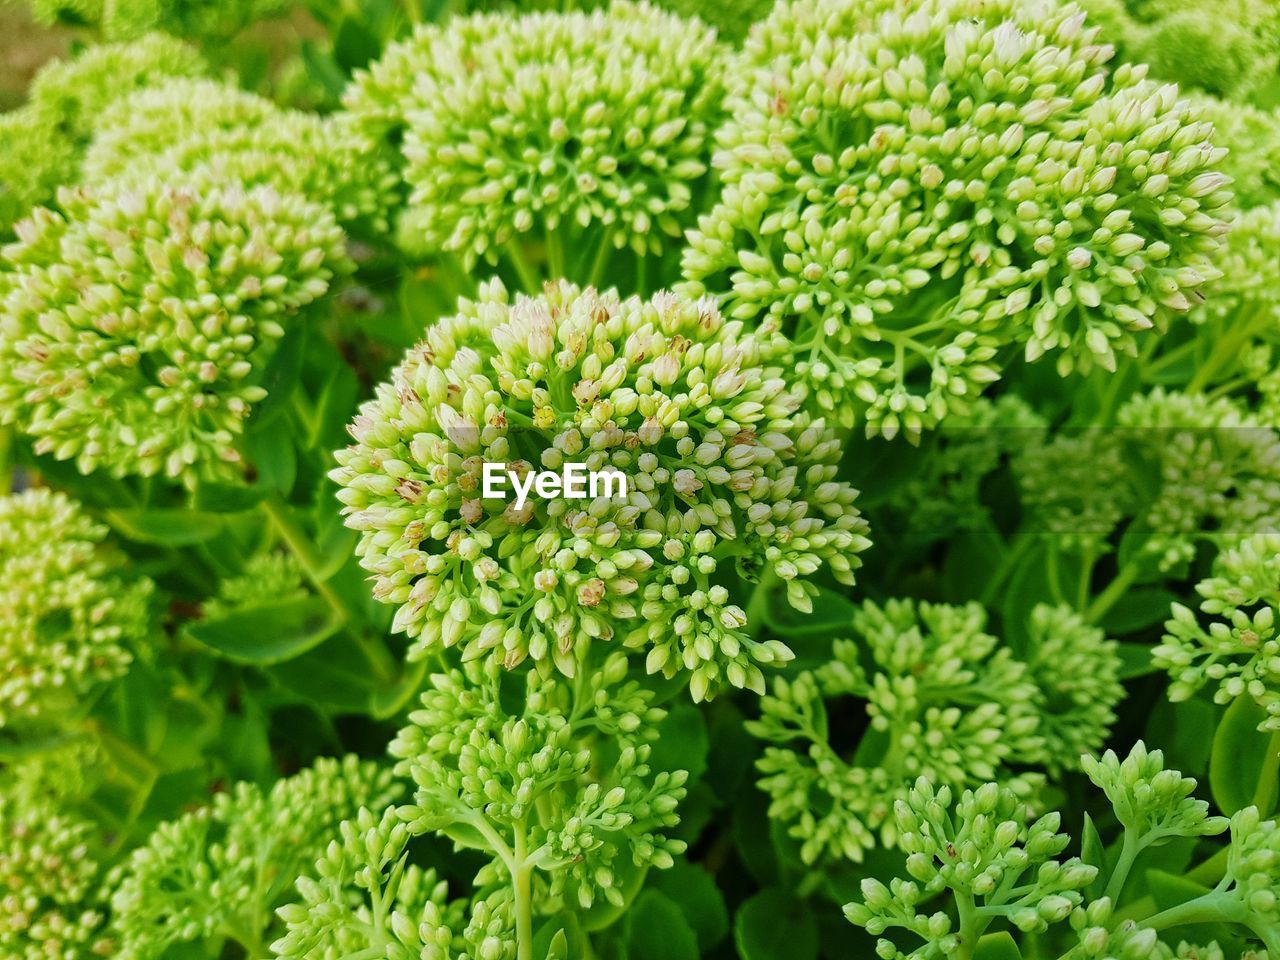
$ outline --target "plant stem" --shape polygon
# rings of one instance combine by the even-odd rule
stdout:
[[[395,675],[396,670],[394,662],[381,639],[366,632],[364,619],[357,609],[335,591],[332,586],[320,573],[323,561],[310,538],[298,523],[291,507],[278,497],[273,496],[262,500],[261,509],[298,562],[305,576],[319,595],[329,606],[355,640],[381,680],[388,680]]]
[[[533,960],[532,899],[532,868],[527,864],[526,829],[524,822],[518,822],[515,827],[513,884],[517,942],[517,960]]]
[[[535,296],[542,290],[543,284],[541,279],[537,272],[530,263],[522,247],[517,239],[513,239],[506,244],[504,251],[507,257],[518,276],[525,293],[531,296]]]
[[[1139,572],[1139,566],[1135,563],[1130,563],[1121,569],[1109,585],[1094,599],[1085,612],[1086,621],[1094,625],[1120,600],[1136,578]]]
[[[563,245],[558,231],[548,228],[546,232],[545,243],[548,273],[552,279],[563,279],[565,274]]]
[[[1212,923],[1226,921],[1237,923],[1242,922],[1244,917],[1243,905],[1234,898],[1220,892],[1214,891],[1163,911],[1141,922],[1142,927],[1159,931],[1175,926],[1200,923]]]
[[[1142,847],[1140,840],[1131,830],[1125,829],[1121,852],[1116,865],[1108,882],[1104,895],[1110,899],[1113,904],[1117,903],[1136,857],[1141,853]]]
[[[587,279],[587,285],[597,288],[600,286],[610,257],[611,246],[606,236],[602,236],[598,245]]]
[[[772,568],[768,568],[752,590],[745,612],[747,620],[747,629],[752,636],[757,636],[760,630],[765,624],[768,619],[767,613],[768,609],[769,593],[773,586],[779,582],[777,575],[773,572]]]

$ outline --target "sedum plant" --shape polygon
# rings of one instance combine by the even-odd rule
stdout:
[[[113,936],[126,956],[141,958],[169,956],[175,944],[238,942],[250,956],[262,956],[274,920],[273,911],[289,893],[295,879],[321,854],[338,824],[364,807],[387,804],[398,795],[389,771],[350,755],[340,760],[323,758],[310,768],[276,782],[268,792],[247,781],[215,795],[210,803],[178,819],[158,825],[146,844],[134,850],[112,877]]]
[[[487,656],[512,668],[527,660],[572,678],[593,644],[616,642],[643,652],[646,672],[685,678],[696,702],[727,686],[763,690],[762,667],[790,659],[785,644],[752,638],[746,613],[716,576],[777,577],[793,605],[804,610],[813,592],[807,579],[824,564],[842,582],[851,582],[858,552],[868,545],[852,487],[835,479],[837,441],[823,420],[799,411],[800,396],[788,383],[775,338],[723,318],[712,304],[662,293],[647,301],[554,283],[541,298],[510,297],[497,282],[430,329],[350,426],[357,444],[337,454],[347,526],[359,531],[361,564],[375,577],[374,597],[398,607],[393,626],[412,637],[411,658],[456,646],[466,660]],[[592,470],[615,469],[634,484],[625,494],[603,490],[583,504],[486,497],[485,463],[516,471],[555,470],[577,457]]]
[[[974,3],[940,0],[875,17],[867,29],[846,33],[848,4],[821,4],[821,14],[797,14],[786,4],[760,27],[761,64],[731,87],[728,121],[718,134],[717,163],[725,186],[721,198],[691,236],[683,267],[695,291],[717,290],[731,317],[773,317],[795,342],[795,362],[820,409],[873,431],[918,433],[952,412],[964,412],[981,389],[999,378],[1012,346],[1032,361],[1051,353],[1061,373],[1116,368],[1117,355],[1134,353],[1141,335],[1189,308],[1198,288],[1219,274],[1211,258],[1227,228],[1221,213],[1230,196],[1208,123],[1171,88],[1148,83],[1141,67],[1106,68],[1109,51],[1078,11],[1050,3]],[[792,22],[832,22],[812,51]],[[837,99],[828,92],[834,77],[843,91]]]
[[[1274,848],[1278,829],[1275,821],[1262,821],[1256,808],[1248,807],[1231,819],[1228,866],[1215,889],[1136,923],[1116,917],[1115,899],[1139,849],[1181,838],[1216,834],[1227,828],[1226,820],[1207,816],[1206,803],[1190,797],[1196,782],[1164,767],[1160,751],[1148,753],[1140,742],[1124,761],[1110,751],[1098,760],[1085,756],[1088,777],[1107,794],[1125,831],[1124,851],[1110,872],[1104,896],[1086,903],[1085,893],[1103,868],[1078,858],[1060,859],[1070,839],[1057,831],[1062,819],[1056,812],[1030,821],[1015,794],[992,783],[954,797],[950,788],[935,789],[923,778],[896,810],[908,855],[906,867],[911,879],[864,880],[861,899],[846,907],[847,918],[877,935],[899,927],[925,943],[906,952],[882,937],[876,953],[886,959],[978,956],[984,934],[995,922],[1032,933],[1061,932],[1065,948],[1060,958],[1175,956],[1157,937],[1159,931],[1175,926],[1216,921],[1242,925],[1272,952],[1278,948],[1273,899],[1278,880]],[[942,891],[955,902],[958,923],[945,912],[921,913],[918,906]]]
[[[0,727],[57,724],[100,685],[125,673],[139,643],[145,643],[148,626],[148,598],[152,585],[144,578],[122,579],[123,558],[104,543],[106,528],[89,517],[73,500],[50,490],[32,490],[0,498],[0,637],[6,668],[0,687]]]
[[[987,616],[977,604],[956,607],[892,599],[883,606],[867,602],[851,616],[852,639],[835,640],[833,661],[789,679],[779,678],[761,705],[761,720],[748,722],[747,731],[769,744],[758,762],[761,788],[771,796],[770,816],[785,822],[806,865],[861,859],[873,848],[899,845],[902,836],[893,809],[918,779],[958,789],[999,778],[1003,788],[1034,806],[1045,777],[1020,770],[1035,763],[1055,772],[1074,765],[1078,746],[1095,750],[1105,739],[1121,692],[1115,647],[1068,609],[1039,606],[1032,612],[1030,657],[1022,661],[985,630]],[[833,744],[850,740],[835,727],[856,723],[856,747],[846,756]],[[864,722],[852,721],[840,701],[851,697],[866,704]]]
[[[1217,556],[1211,576],[1198,583],[1195,590],[1201,595],[1200,610],[1213,618],[1205,629],[1191,607],[1175,602],[1163,642],[1152,651],[1153,662],[1170,674],[1169,697],[1181,702],[1206,685],[1214,686],[1214,700],[1224,704],[1246,696],[1265,711],[1259,728],[1268,731],[1280,730],[1280,644],[1275,635],[1275,617],[1280,597],[1280,536],[1265,532],[1242,538]]]
[[[384,156],[366,150],[350,122],[279,107],[263,97],[209,80],[191,79],[143,89],[115,101],[102,113],[82,165],[82,179],[87,185],[134,185],[155,177],[217,183],[238,182],[247,186],[270,185],[283,194],[297,194],[327,204],[342,225],[363,221],[374,231],[386,231],[390,194],[397,180]]]
[[[409,194],[400,233],[407,248],[427,254],[453,253],[469,265],[479,260],[510,262],[528,293],[535,293],[539,276],[563,277],[598,285],[621,249],[643,260],[677,247],[708,166],[710,136],[720,116],[724,51],[709,28],[646,4],[618,1],[605,10],[523,15],[479,14],[417,29],[411,38],[393,46],[348,89],[343,101],[367,136],[400,144]],[[538,254],[524,249],[528,240],[543,244]]]
[[[1276,18],[1262,0],[676,0],[382,0],[369,3],[38,0],[47,35],[4,7],[0,32],[32,62],[0,57],[0,572],[0,956],[20,960],[766,960],[1280,960],[1280,746],[1274,618],[1280,499]]]
[[[5,373],[0,376],[0,417],[36,438],[36,450],[73,461],[85,474],[101,467],[114,474],[235,477],[242,459],[235,443],[254,404],[268,394],[259,382],[264,366],[299,310],[323,296],[334,276],[348,268],[342,234],[328,211],[296,194],[280,194],[272,188],[173,183],[155,177],[122,191],[88,189],[61,194],[62,214],[42,208],[20,227],[19,239],[2,251],[7,267],[0,341]]]

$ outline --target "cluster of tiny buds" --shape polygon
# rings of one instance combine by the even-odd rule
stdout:
[[[362,564],[375,575],[375,597],[400,606],[394,624],[415,638],[414,656],[437,644],[462,646],[464,658],[495,655],[511,668],[526,659],[551,662],[570,676],[593,641],[614,638],[646,651],[649,670],[671,676],[686,669],[694,697],[701,700],[722,683],[762,689],[760,666],[790,658],[783,644],[754,640],[746,630],[746,613],[714,578],[727,558],[755,576],[767,570],[788,583],[791,601],[802,607],[809,601],[806,580],[824,565],[847,582],[866,539],[852,488],[836,479],[840,441],[824,423],[796,410],[800,399],[775,361],[776,335],[724,319],[712,304],[660,293],[646,302],[553,283],[542,297],[509,299],[497,284],[431,329],[350,428],[357,445],[338,453],[337,479],[350,526],[360,531]],[[566,471],[577,462],[594,474],[621,477],[621,487],[544,501],[527,495],[538,471]],[[495,497],[493,468],[499,467],[518,497]]]

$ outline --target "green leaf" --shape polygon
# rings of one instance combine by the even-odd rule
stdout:
[[[666,870],[654,871],[651,877],[652,888],[664,894],[680,907],[689,925],[696,933],[699,947],[704,952],[721,942],[729,931],[729,917],[723,896],[712,877],[705,869],[679,860],[674,866]]]
[[[340,629],[342,624],[325,602],[317,597],[303,597],[254,605],[235,610],[223,616],[191,622],[184,631],[189,638],[236,662],[255,665],[272,664],[291,659],[315,647]]]
[[[1270,737],[1256,729],[1267,715],[1250,696],[1246,695],[1238,698],[1227,708],[1214,735],[1209,767],[1209,779],[1213,799],[1223,814],[1230,816],[1239,810],[1253,804],[1267,757]],[[1275,802],[1275,783],[1264,791],[1267,808]]]
[[[223,518],[218,514],[175,508],[155,508],[138,510],[115,510],[106,512],[106,519],[117,532],[129,539],[139,542],[173,547],[190,545],[203,542],[216,536],[223,529]]]
[[[257,474],[255,486],[266,492],[286,494],[292,489],[297,475],[297,456],[293,441],[293,432],[286,418],[277,418],[266,425],[251,430],[244,436],[244,449]]]
[[[1185,877],[1157,869],[1145,870],[1148,890],[1156,904],[1158,910],[1164,910],[1192,900],[1210,891],[1208,887],[1203,886]]]
[[[950,539],[941,579],[944,597],[948,602],[963,603],[980,596],[998,567],[1000,560],[1010,548],[989,522],[976,529],[959,531]]]
[[[819,585],[817,595],[812,600],[813,608],[811,612],[805,613],[795,609],[786,601],[785,590],[770,589],[769,602],[764,605],[764,620],[769,629],[785,638],[817,635],[826,636],[849,629],[856,606],[835,591]],[[767,582],[757,589],[769,589]]]
[[[334,40],[333,57],[338,66],[350,73],[364,67],[380,54],[380,46],[378,40],[360,20],[348,15],[340,23]]]
[[[291,660],[268,667],[267,673],[289,691],[304,698],[323,710],[339,713],[360,713],[368,711],[376,689],[366,661],[350,636],[345,633],[337,633],[313,649]]]
[[[657,738],[653,744],[650,761],[651,768],[660,771],[688,770],[690,783],[696,782],[707,769],[707,756],[710,746],[704,718],[700,711],[686,704],[680,704],[671,709],[659,725]]]
[[[730,808],[733,812],[733,834],[737,853],[750,874],[762,885],[778,882],[780,874],[779,858],[770,835],[770,820],[767,814],[768,800],[760,790],[750,789],[743,792],[738,802]]]
[[[1169,617],[1171,604],[1178,601],[1178,596],[1165,589],[1156,587],[1140,587],[1128,590],[1103,616],[1100,626],[1110,635],[1115,636],[1129,634],[1162,622]]]
[[[1106,859],[1105,846],[1090,815],[1086,812],[1084,816],[1081,837],[1081,859],[1085,864],[1095,867],[1098,873],[1089,888],[1089,898],[1094,899],[1102,895],[1104,889],[1103,882],[1103,876],[1106,871]]]
[[[238,513],[253,509],[269,492],[260,485],[202,482],[197,487],[193,496],[193,507],[198,511],[206,511],[216,513]]]
[[[370,711],[375,718],[384,719],[394,716],[402,711],[411,701],[416,693],[421,689],[426,672],[428,662],[424,659],[414,662],[406,662],[400,674],[390,686],[376,690],[370,703]]]
[[[1153,663],[1151,653],[1153,648],[1147,644],[1128,642],[1119,642],[1116,651],[1120,661],[1119,679],[1124,680],[1148,675],[1158,672],[1160,668]]]
[[[687,922],[679,907],[664,895],[653,890],[645,890],[634,903],[627,915],[627,960],[698,960],[699,954],[696,935]]]
[[[784,890],[775,887],[763,890],[744,902],[737,912],[734,922],[734,939],[741,960],[814,960],[818,951],[818,932],[816,922],[805,904]]]
[[[1017,945],[1008,932],[1001,932],[988,934],[980,938],[974,950],[973,960],[1021,960],[1022,955]]]
[[[545,960],[568,960],[569,950],[567,939],[564,929],[560,927],[551,938],[544,953]]]
[[[292,392],[298,384],[303,366],[308,329],[305,324],[299,323],[291,327],[280,342],[265,369],[258,385],[267,391],[267,396],[254,406],[248,425],[248,430],[255,430],[266,425],[287,411]]]

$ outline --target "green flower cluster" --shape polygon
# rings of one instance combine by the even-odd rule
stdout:
[[[74,144],[65,137],[47,113],[29,105],[0,115],[0,236],[7,235],[14,224],[27,214],[30,209],[51,199],[59,186],[74,178],[76,154]]]
[[[616,652],[583,678],[582,693],[555,678],[543,679],[531,670],[522,674],[523,697],[509,707],[502,696],[503,668],[490,660],[433,676],[419,708],[388,749],[401,760],[397,771],[410,776],[417,786],[412,803],[399,810],[413,834],[440,830],[460,844],[494,852],[493,870],[510,881],[522,902],[528,884],[547,884],[541,902],[586,910],[599,898],[622,907],[622,881],[636,868],[670,866],[685,844],[663,835],[680,820],[675,811],[684,794],[685,771],[654,770],[650,763],[651,746],[666,711],[653,705],[653,693],[627,677],[627,657]]]
[[[1114,751],[1108,750],[1099,759],[1086,755],[1081,758],[1082,767],[1093,783],[1104,792],[1111,804],[1116,817],[1127,833],[1143,838],[1145,845],[1165,842],[1174,837],[1215,835],[1227,826],[1224,818],[1208,816],[1208,803],[1192,796],[1196,786],[1195,780],[1165,767],[1163,753],[1159,750],[1150,751],[1140,741],[1122,761]]]
[[[841,582],[851,582],[858,552],[869,546],[852,487],[835,479],[839,442],[823,421],[797,411],[799,396],[787,383],[774,336],[724,319],[712,304],[661,293],[648,301],[553,284],[541,298],[509,298],[496,282],[427,332],[350,426],[357,444],[337,454],[347,526],[360,531],[360,562],[374,577],[376,598],[398,606],[394,627],[414,637],[411,658],[440,647],[459,647],[465,660],[487,655],[511,668],[528,659],[572,677],[593,641],[616,639],[645,651],[648,671],[686,675],[696,701],[725,684],[763,691],[762,665],[784,662],[791,654],[782,643],[753,639],[744,613],[717,578],[733,569],[752,580],[767,572],[785,581],[790,603],[803,610],[815,589],[808,580],[824,563]],[[556,470],[575,460],[593,471],[618,470],[627,481],[627,497],[515,501],[483,497],[486,462],[517,471]]]
[[[31,789],[21,770],[0,769],[0,951],[11,960],[77,960],[115,955],[114,946],[103,930],[105,904],[99,903],[100,872],[98,858],[102,841],[96,823],[51,805],[49,797]]]
[[[695,292],[722,290],[730,317],[774,317],[793,340],[795,363],[819,408],[848,423],[864,418],[870,432],[917,434],[952,412],[964,413],[977,393],[1001,375],[1010,346],[1020,346],[1029,362],[1054,352],[1060,373],[1115,367],[1117,354],[1134,354],[1139,334],[1189,309],[1200,286],[1220,275],[1211,258],[1227,229],[1221,212],[1230,199],[1209,123],[1171,87],[1156,87],[1130,64],[1107,73],[1108,49],[1071,6],[1010,0],[932,0],[878,16],[866,30],[839,32],[865,12],[859,0],[817,4],[805,21],[823,25],[820,44],[790,32],[796,6],[784,6],[759,28],[754,55],[773,58],[732,86],[728,120],[718,135],[724,195],[691,236],[683,266]]]
[[[268,552],[254,555],[245,563],[243,572],[238,575],[226,577],[219,582],[217,595],[202,605],[203,616],[211,619],[225,616],[237,609],[247,608],[259,604],[277,602],[305,597],[306,591],[303,583],[304,575],[298,560],[290,553]]]
[[[391,47],[348,91],[343,102],[369,137],[399,141],[406,159],[405,176],[412,190],[401,233],[412,248],[427,253],[456,252],[469,263],[480,257],[493,261],[532,231],[545,242],[549,273],[593,282],[613,249],[630,248],[638,255],[662,253],[689,222],[694,192],[708,167],[711,134],[719,118],[725,51],[706,26],[651,6],[618,1],[605,11],[508,15],[480,14],[420,28],[411,38]]]
[[[220,0],[216,4],[200,0],[129,0],[123,3],[112,0],[29,0],[34,19],[41,24],[69,23],[93,25],[108,40],[129,40],[154,29],[184,37],[211,40],[225,40],[252,23],[281,15],[290,8],[290,0]]]
[[[363,808],[354,818],[340,824],[340,839],[332,842],[315,866],[316,876],[302,876],[297,883],[301,901],[281,907],[278,913],[287,925],[287,933],[272,945],[273,954],[281,960],[339,960],[364,955],[407,960],[516,960],[516,947],[510,895],[503,890],[476,900],[473,906],[462,900],[447,901],[448,886],[431,871],[408,861],[411,831],[394,810],[387,810],[380,819]]]
[[[1130,398],[1116,414],[1117,428],[1092,428],[1077,432],[1061,432],[1014,458],[1014,469],[1029,530],[1055,534],[1055,542],[1068,550],[1106,552],[1111,535],[1123,527],[1141,537],[1140,557],[1163,573],[1179,568],[1193,558],[1198,543],[1271,529],[1280,521],[1280,463],[1275,456],[1277,433],[1235,399],[1156,389]]]
[[[1112,708],[1121,696],[1115,646],[1068,608],[1036,607],[1029,624],[1030,654],[1024,663],[985,631],[986,614],[976,603],[961,607],[891,599],[882,606],[867,601],[856,610],[851,626],[857,639],[836,639],[833,660],[817,669],[774,681],[772,694],[761,700],[762,719],[747,722],[747,731],[770,744],[757,764],[763,776],[758,785],[771,796],[770,817],[786,822],[806,864],[843,859],[861,861],[868,849],[902,842],[893,810],[918,778],[957,789],[997,779],[1026,803],[1034,798],[1045,778],[1024,768],[1041,765],[1053,773],[1074,765],[1079,748],[1098,749],[1115,717]],[[839,701],[849,696],[865,702],[866,725],[848,756],[833,744],[850,739],[832,723],[857,723]]]
[[[1191,608],[1175,602],[1163,642],[1152,651],[1153,662],[1170,674],[1169,698],[1175,702],[1188,699],[1207,684],[1216,686],[1214,700],[1226,704],[1248,695],[1266,712],[1259,729],[1280,731],[1280,640],[1276,634],[1275,614],[1280,607],[1280,534],[1268,532],[1242,538],[1232,547],[1223,550],[1216,558],[1211,576],[1197,584],[1201,611],[1215,618],[1205,629]]]
[[[124,561],[105,546],[106,528],[90,519],[72,499],[47,490],[33,490],[0,498],[0,641],[5,667],[0,682],[0,728],[17,724],[52,723],[67,715],[98,684],[122,675],[132,659],[130,646],[145,638],[148,623],[147,600],[152,584],[143,578],[125,582],[117,575]]]
[[[1082,892],[1093,881],[1097,870],[1074,857],[1062,863],[1057,859],[1071,839],[1058,831],[1062,818],[1055,811],[1028,823],[1026,803],[1012,791],[991,782],[960,794],[952,810],[953,791],[947,786],[936,788],[923,776],[894,810],[911,880],[893,879],[888,886],[873,877],[862,881],[862,901],[845,906],[847,919],[876,935],[898,927],[926,941],[928,946],[905,953],[886,938],[879,941],[876,954],[884,960],[929,960],[972,955],[979,925],[1000,917],[1024,932],[1041,932],[1067,918],[1082,901]],[[967,905],[958,929],[945,911],[923,914],[918,910],[945,890]]]
[[[1276,77],[1280,67],[1280,11],[1268,0],[1081,0],[1080,4],[1103,28],[1103,36],[1118,47],[1121,58],[1150,65],[1153,75],[1188,87],[1243,101]]]
[[[52,62],[41,69],[31,84],[30,101],[36,109],[48,112],[62,131],[78,145],[87,143],[103,110],[116,100],[136,90],[164,85],[174,79],[206,76],[210,68],[196,49],[162,33],[149,33],[129,42],[101,44],[88,47],[72,59]]]
[[[174,77],[200,76],[208,70],[197,51],[163,35],[151,34],[131,43],[90,47],[71,60],[48,64],[40,70],[32,84],[29,104],[0,115],[0,238],[9,236],[14,225],[34,207],[52,202],[59,186],[77,182],[80,154],[91,135],[100,112],[116,98]]]
[[[1275,112],[1205,95],[1195,99],[1205,118],[1214,124],[1214,144],[1226,149],[1227,153],[1222,162],[1222,171],[1230,177],[1236,204],[1245,209],[1266,205],[1280,199],[1280,116]]]
[[[348,268],[343,234],[325,208],[266,187],[170,185],[155,177],[123,191],[62,191],[62,213],[41,209],[19,227],[19,241],[2,249],[7,268],[0,318],[0,422],[13,422],[36,439],[36,451],[75,461],[82,473],[102,468],[114,475],[161,474],[193,483],[201,476],[236,477],[241,470],[236,442],[255,403],[267,394],[259,382],[265,366],[297,312],[325,294],[334,275]]]
[[[675,811],[685,794],[686,770],[653,770],[650,750],[666,712],[653,704],[653,693],[627,677],[626,655],[616,651],[572,686],[527,670],[517,679],[490,660],[431,676],[420,706],[389,748],[401,760],[396,770],[418,786],[411,803],[378,815],[365,810],[341,827],[341,836],[317,863],[315,876],[298,880],[299,901],[279,910],[289,930],[273,947],[278,957],[326,960],[356,956],[436,960],[514,960],[518,943],[531,944],[534,923],[561,912],[623,907],[629,885],[651,867],[670,867],[685,844],[663,834],[679,821]],[[480,850],[493,857],[475,876],[473,900],[447,902],[445,884],[413,863],[412,839],[430,832],[444,833],[459,847]]]
[[[1233,816],[1226,868],[1216,888],[1138,921],[1122,920],[1114,907],[1139,853],[1151,846],[1220,833],[1228,826],[1225,818],[1207,816],[1207,804],[1190,796],[1197,783],[1164,766],[1161,751],[1148,752],[1140,741],[1124,761],[1109,751],[1100,759],[1082,758],[1090,779],[1105,792],[1126,832],[1118,858],[1092,864],[1079,858],[1057,859],[1071,841],[1058,831],[1061,816],[1053,812],[1030,823],[1025,804],[1012,792],[992,782],[962,794],[953,806],[951,789],[936,789],[924,778],[896,808],[910,879],[863,880],[861,900],[845,907],[848,918],[874,935],[901,929],[924,942],[907,953],[895,940],[880,938],[876,953],[885,960],[935,960],[973,957],[985,932],[996,922],[1040,935],[1068,919],[1074,943],[1057,960],[1134,960],[1222,956],[1216,943],[1200,950],[1184,943],[1175,951],[1157,938],[1161,930],[1186,924],[1231,923],[1244,926],[1274,954],[1277,946],[1276,892],[1280,879],[1280,828],[1250,807]],[[954,903],[954,915],[935,899],[945,892]],[[1105,880],[1106,894],[1084,902],[1098,887]]]
[[[343,225],[362,220],[378,231],[386,231],[392,195],[398,180],[385,156],[368,150],[347,117],[324,118],[297,110],[285,110],[261,97],[212,80],[177,80],[162,87],[145,88],[115,101],[101,115],[82,167],[83,183],[92,186],[134,186],[154,176],[177,182],[219,184],[270,185],[283,194],[297,194],[330,207]]]
[[[276,782],[268,792],[251,783],[239,782],[230,791],[215,794],[210,804],[155,828],[146,844],[136,849],[110,878],[113,933],[122,955],[138,960],[171,956],[174,946],[194,941],[235,941],[251,956],[263,956],[274,918],[273,911],[287,898],[297,877],[322,854],[339,824],[365,806],[383,808],[401,792],[388,769],[350,755],[340,760],[322,758],[312,767]]]

